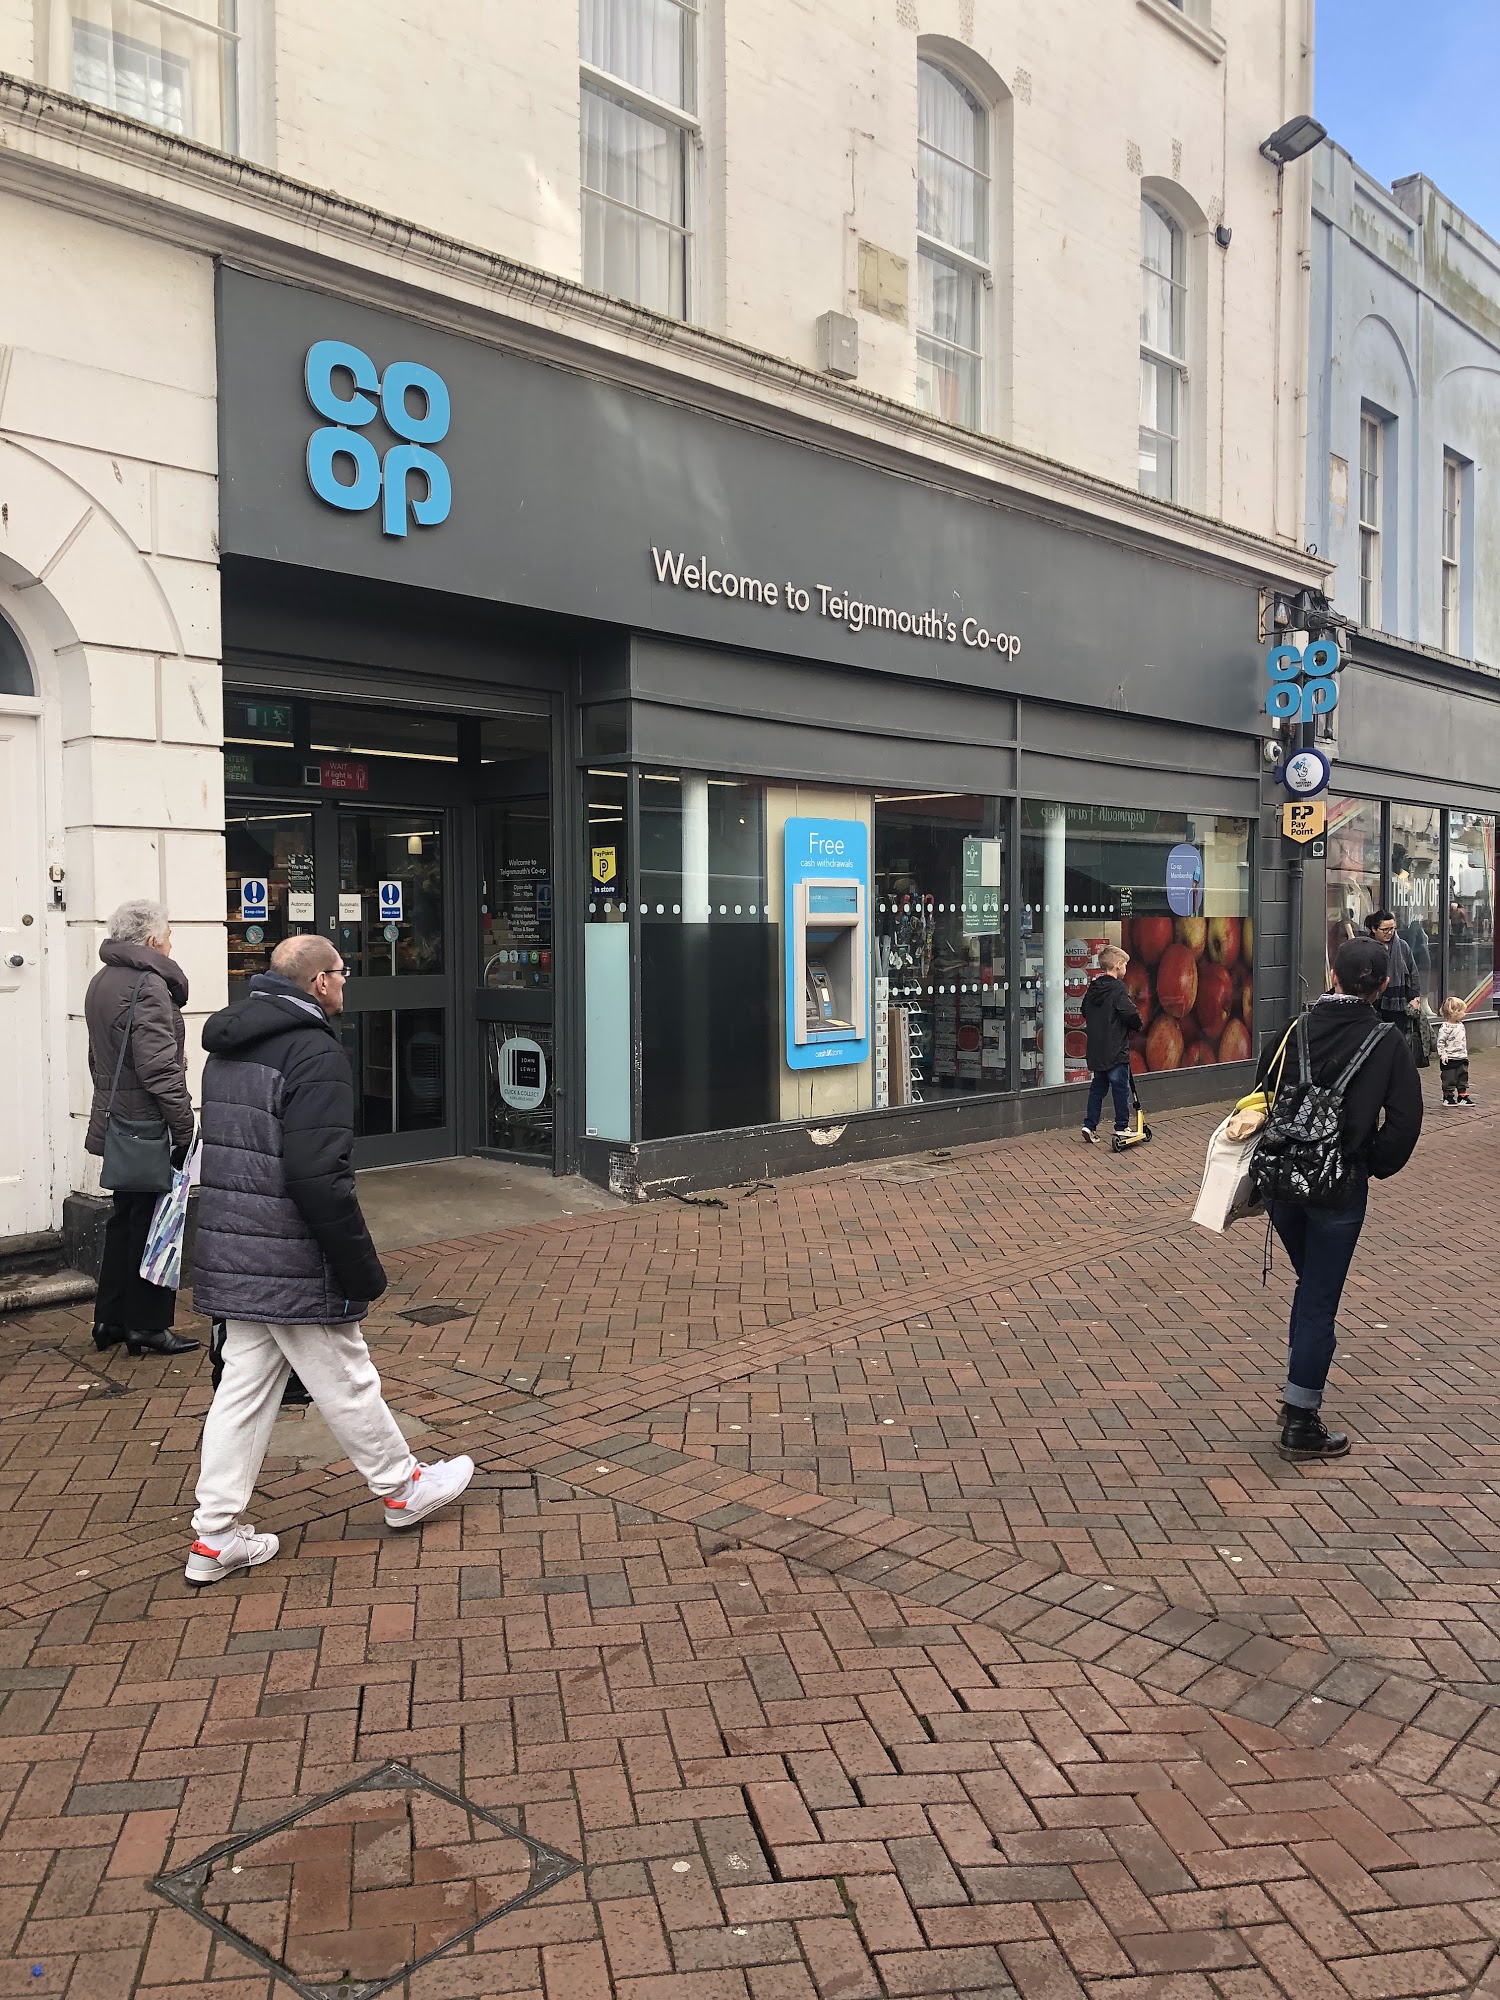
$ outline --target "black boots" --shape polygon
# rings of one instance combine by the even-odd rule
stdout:
[[[1282,1427],[1278,1450],[1283,1459],[1293,1462],[1341,1457],[1350,1451],[1350,1440],[1346,1435],[1328,1430],[1316,1410],[1308,1410],[1282,1404]]]
[[[126,1328],[124,1336],[129,1354],[134,1358],[146,1354],[173,1357],[197,1350],[202,1344],[196,1339],[181,1337],[170,1331],[138,1331]]]
[[[93,1329],[93,1342],[98,1351],[106,1351],[123,1341],[132,1357],[148,1354],[171,1357],[194,1351],[202,1344],[197,1340],[178,1336],[170,1331],[144,1331],[97,1323]]]

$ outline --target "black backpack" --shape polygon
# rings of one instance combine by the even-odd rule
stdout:
[[[1374,1027],[1333,1084],[1323,1086],[1312,1081],[1307,1039],[1307,1018],[1305,1012],[1297,1020],[1298,1078],[1280,1085],[1248,1170],[1255,1196],[1266,1205],[1281,1202],[1325,1209],[1344,1208],[1352,1193],[1351,1163],[1343,1150],[1341,1121],[1344,1098],[1350,1082],[1388,1030],[1387,1023]]]

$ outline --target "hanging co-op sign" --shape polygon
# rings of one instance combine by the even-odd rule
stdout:
[[[1268,683],[1265,700],[1265,713],[1272,718],[1290,722],[1306,722],[1336,709],[1339,696],[1336,676],[1340,666],[1340,652],[1336,642],[1326,639],[1313,642],[1305,650],[1286,643],[1272,648],[1266,657]]]
[[[403,919],[403,883],[399,880],[381,880],[378,885],[379,915],[381,923],[400,923]]]

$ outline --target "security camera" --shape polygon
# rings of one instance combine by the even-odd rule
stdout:
[[[1278,741],[1268,738],[1263,744],[1262,756],[1265,762],[1270,768],[1276,768],[1283,762],[1286,754],[1284,746]]]

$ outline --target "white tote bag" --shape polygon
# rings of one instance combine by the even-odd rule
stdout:
[[[1250,1209],[1254,1198],[1249,1175],[1249,1163],[1260,1137],[1260,1130],[1239,1141],[1229,1138],[1227,1131],[1230,1119],[1226,1118],[1213,1133],[1208,1146],[1198,1200],[1192,1215],[1193,1222],[1215,1233],[1222,1233],[1233,1220]]]

